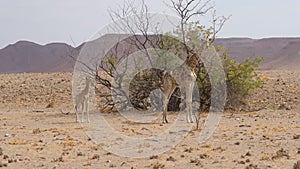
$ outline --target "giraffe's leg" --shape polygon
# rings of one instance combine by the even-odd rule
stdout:
[[[176,87],[177,86],[171,86],[169,89],[169,90],[166,94],[163,107],[164,108],[163,113],[163,123],[168,123],[167,119],[167,115],[168,105],[170,99]]]
[[[84,119],[86,115],[85,116],[86,112],[86,102],[87,101],[83,100],[83,104],[82,115],[82,119],[83,123],[85,120]]]
[[[85,104],[83,100],[81,103],[81,121],[83,124],[84,120],[84,112]]]
[[[187,116],[186,118],[187,122],[193,123],[192,114],[192,99],[193,85],[194,87],[193,83],[191,83],[187,85],[186,92],[186,100],[187,112]]]
[[[76,122],[79,122],[78,107],[76,104],[74,107],[76,115]]]
[[[165,97],[163,105],[163,116],[162,123],[168,123],[167,119],[166,115],[167,117],[167,115],[168,101],[169,103],[168,97]]]
[[[86,111],[87,122],[89,123],[90,122],[88,108],[88,100],[86,98],[85,102],[86,106],[85,113]]]

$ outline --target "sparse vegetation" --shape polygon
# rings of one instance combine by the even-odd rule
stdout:
[[[262,82],[255,72],[263,58],[257,58],[252,61],[246,60],[242,63],[238,63],[227,56],[227,51],[217,59],[220,59],[225,72],[225,83],[220,74],[216,73],[218,70],[213,71],[211,67],[206,66],[210,64],[215,64],[215,58],[207,58],[202,56],[206,44],[213,45],[217,34],[222,28],[228,18],[224,17],[217,17],[213,8],[206,3],[202,4],[197,1],[189,3],[171,1],[173,5],[171,7],[181,19],[181,23],[175,31],[169,34],[157,36],[149,35],[147,27],[143,27],[144,24],[150,24],[146,17],[150,17],[146,13],[148,10],[146,3],[139,8],[132,6],[120,10],[124,13],[117,11],[110,11],[114,21],[121,18],[130,12],[138,19],[134,22],[138,22],[141,24],[135,24],[125,19],[121,26],[123,27],[134,35],[127,40],[132,46],[120,54],[120,48],[124,48],[124,41],[114,46],[107,56],[102,59],[94,74],[101,90],[102,94],[97,93],[104,99],[100,99],[102,111],[108,111],[104,109],[113,110],[115,105],[112,98],[118,95],[122,95],[123,100],[118,100],[117,104],[121,104],[123,108],[132,104],[135,108],[142,109],[148,109],[150,105],[148,97],[151,91],[157,89],[162,83],[162,76],[158,75],[163,71],[153,72],[145,70],[143,74],[138,75],[140,80],[134,83],[135,79],[130,83],[130,92],[128,97],[120,86],[127,78],[125,72],[119,72],[115,75],[117,65],[122,60],[126,59],[127,55],[131,53],[132,48],[143,50],[149,47],[173,51],[176,54],[181,54],[180,59],[187,60],[191,54],[196,53],[199,57],[198,63],[196,63],[195,73],[196,73],[200,99],[199,112],[209,111],[211,104],[211,94],[212,86],[218,86],[226,83],[227,89],[227,99],[225,108],[232,109],[238,109],[240,105],[244,103],[244,97],[252,90],[260,86]],[[198,21],[194,22],[190,22],[190,18],[195,15],[206,15],[210,12],[214,13],[212,15],[213,20],[211,25],[207,27]],[[169,110],[179,110],[179,104],[183,101],[180,97],[180,91],[176,90],[170,100],[169,105]],[[160,63],[164,63],[168,65],[172,62],[172,58],[168,60],[160,60]],[[131,31],[136,27],[142,32],[138,32],[143,36],[138,36],[137,33]],[[117,77],[117,84],[112,84],[110,80]],[[99,70],[104,71],[107,76],[100,76],[104,74],[98,74]],[[221,51],[223,47],[218,47],[216,51]],[[199,123],[198,116],[195,116],[198,125]],[[205,64],[202,61],[211,59]],[[141,14],[146,18],[138,18]],[[154,77],[148,78],[149,74]],[[150,54],[146,52],[146,56],[149,56]],[[212,80],[210,76],[215,76]],[[225,91],[217,91],[221,93]],[[102,91],[108,91],[107,93]],[[109,92],[111,90],[114,92]]]
[[[228,109],[232,109],[237,110],[241,104],[245,103],[245,96],[247,96],[251,90],[261,87],[262,83],[261,79],[259,77],[256,72],[259,67],[259,64],[263,61],[263,57],[257,58],[252,61],[248,60],[249,59],[246,60],[242,63],[238,63],[233,59],[229,58],[226,51],[225,51],[221,57],[223,62],[223,66],[225,71],[226,76],[227,96],[226,108]],[[220,46],[218,50],[219,50],[223,49]]]

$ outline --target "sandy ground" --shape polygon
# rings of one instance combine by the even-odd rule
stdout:
[[[75,122],[75,114],[55,109],[33,110],[26,109],[10,110],[1,109],[0,114],[1,157],[1,165],[7,165],[8,168],[183,168],[244,168],[251,166],[259,168],[292,168],[294,164],[300,159],[300,111],[262,111],[258,112],[233,114],[229,113],[224,113],[220,124],[212,137],[206,142],[201,144],[196,141],[200,132],[192,131],[176,147],[160,155],[147,158],[137,159],[132,159],[118,156],[110,153],[104,150],[87,137],[85,130],[80,124]],[[149,133],[154,134],[158,129],[162,130],[170,124],[162,126],[158,123],[146,124],[141,124],[127,123],[121,120],[120,116],[115,114],[111,115],[106,115],[110,124],[117,127],[123,125],[121,132],[133,136],[146,137]],[[176,115],[170,115],[171,119]]]
[[[76,116],[72,108],[71,93],[71,74],[31,74],[1,75],[0,88],[1,88],[0,103],[0,167],[15,168],[121,168],[152,168],[156,169],[163,168],[183,168],[245,168],[249,169],[262,168],[293,168],[294,164],[300,160],[300,111],[296,105],[298,98],[297,92],[280,87],[279,83],[291,86],[291,89],[296,90],[294,84],[286,83],[290,79],[296,82],[296,78],[284,76],[282,72],[277,74],[268,74],[267,81],[279,82],[268,89],[262,88],[261,90],[267,92],[279,89],[276,94],[270,93],[271,97],[275,96],[290,100],[289,104],[295,103],[292,110],[279,110],[272,105],[262,110],[248,113],[234,112],[225,112],[218,127],[211,138],[204,143],[198,143],[199,131],[192,131],[175,147],[159,155],[137,159],[122,157],[104,150],[102,146],[96,144],[85,134],[89,127],[76,122]],[[103,114],[108,122],[120,133],[133,137],[147,137],[158,134],[172,126],[172,123],[176,117],[175,113],[169,113],[169,124],[160,125],[160,118],[152,123],[145,124],[129,122],[114,112],[114,114]],[[50,102],[54,103],[54,108],[45,108]],[[201,118],[205,120],[205,115]],[[23,92],[27,93],[25,97]]]

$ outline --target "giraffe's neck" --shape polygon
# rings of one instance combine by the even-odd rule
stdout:
[[[194,70],[197,65],[199,61],[199,58],[197,54],[193,54],[185,60],[184,64],[188,66],[190,66],[188,67],[192,70]]]
[[[88,93],[89,87],[89,82],[87,80],[86,83],[85,87],[82,91],[82,94],[86,95]]]

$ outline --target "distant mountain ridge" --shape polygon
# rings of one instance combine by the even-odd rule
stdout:
[[[64,43],[52,43],[44,45],[40,45],[33,42],[25,41],[18,41],[16,44],[9,45],[4,48],[0,50],[0,73],[9,73],[32,72],[59,72],[72,71],[75,61],[69,56],[76,51],[73,47]]]
[[[83,44],[76,48],[64,43],[52,43],[44,45],[40,45],[33,42],[25,41],[19,41],[19,42],[9,45],[2,49],[0,49],[0,73],[9,73],[32,72],[72,72],[75,63],[74,59],[69,56],[77,57]],[[239,38],[220,38],[215,41],[216,46],[222,45],[225,49],[229,49],[228,56],[240,62],[246,59],[253,59],[256,57],[264,56],[265,60],[261,65],[261,69],[269,70],[274,69],[299,69],[300,61],[300,38],[269,38],[261,39]]]
[[[246,59],[252,59],[263,56],[264,60],[261,65],[261,68],[267,70],[274,69],[278,70],[279,69],[299,69],[300,63],[300,38],[269,38],[261,39],[239,38],[225,38],[223,39],[217,39],[215,43],[217,46],[220,45],[224,46],[225,49],[229,49],[228,55],[239,62],[241,62]]]

